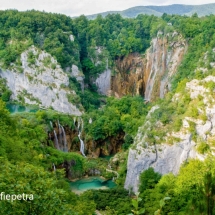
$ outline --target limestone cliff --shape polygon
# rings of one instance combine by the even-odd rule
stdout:
[[[74,105],[68,101],[68,96],[72,97],[76,95],[75,91],[73,91],[68,88],[69,80],[68,76],[63,71],[55,59],[49,54],[43,51],[40,51],[33,46],[26,51],[21,54],[21,71],[16,69],[16,65],[13,65],[11,69],[4,70],[0,70],[0,76],[6,79],[8,86],[12,92],[12,99],[17,100],[23,102],[27,104],[34,104],[38,105],[42,108],[52,108],[57,111],[70,114],[77,115],[82,115],[81,111]]]
[[[186,113],[180,116],[182,119],[182,123],[179,130],[177,132],[172,129],[172,125],[166,130],[167,126],[158,121],[153,125],[150,120],[154,114],[161,107],[157,106],[152,108],[147,117],[145,124],[139,128],[137,136],[135,137],[134,146],[129,151],[127,167],[127,174],[125,184],[126,189],[132,189],[136,192],[138,190],[139,178],[140,173],[152,166],[156,170],[154,171],[164,174],[171,172],[177,174],[182,163],[192,158],[204,159],[209,154],[215,155],[214,146],[215,124],[215,101],[214,96],[215,80],[215,76],[208,76],[202,80],[197,80],[195,79],[187,83],[184,91],[175,94],[172,99],[172,103],[175,104],[183,100],[184,95],[188,98],[188,104]],[[160,139],[158,133],[154,133],[153,140],[149,138],[149,133],[155,126],[157,131],[165,131],[165,132]]]
[[[126,56],[115,61],[112,76],[110,80],[110,74],[107,76],[105,72],[99,77],[98,81],[99,91],[102,91],[103,94],[116,96],[117,97],[121,97],[125,95],[139,95],[143,96],[147,100],[151,101],[157,98],[163,98],[165,93],[167,92],[170,87],[170,81],[171,77],[175,74],[180,63],[187,48],[187,44],[185,40],[177,32],[169,33],[164,36],[162,32],[158,32],[157,38],[152,38],[151,45],[144,55],[137,53],[133,53]],[[103,85],[109,81],[109,79],[111,84],[101,90]]]

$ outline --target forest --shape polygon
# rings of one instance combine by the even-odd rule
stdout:
[[[96,211],[105,215],[126,215],[130,214],[161,215],[185,215],[189,214],[198,215],[215,215],[215,160],[213,152],[214,142],[199,140],[198,135],[194,129],[195,125],[190,122],[190,130],[193,140],[197,142],[197,150],[205,159],[190,159],[183,163],[177,175],[170,173],[163,175],[157,172],[151,167],[140,174],[138,194],[124,188],[125,179],[127,171],[127,158],[130,148],[135,147],[134,141],[140,127],[148,120],[151,124],[151,129],[146,131],[148,143],[158,144],[162,143],[166,133],[179,131],[183,125],[184,116],[206,121],[207,116],[205,111],[199,111],[204,105],[202,96],[192,99],[186,90],[186,84],[194,79],[201,81],[208,76],[215,76],[215,70],[211,62],[215,62],[215,15],[199,17],[195,13],[191,17],[164,14],[160,17],[144,15],[139,15],[135,18],[123,18],[118,14],[109,14],[104,18],[99,14],[95,20],[89,20],[83,15],[73,19],[64,15],[34,11],[20,12],[16,10],[0,11],[0,71],[14,70],[18,73],[22,73],[20,54],[33,45],[40,50],[44,50],[52,55],[57,61],[65,72],[74,64],[78,66],[84,75],[84,92],[78,81],[70,76],[68,90],[74,90],[77,94],[70,101],[83,109],[82,117],[84,124],[83,138],[85,142],[104,144],[118,136],[122,136],[118,153],[123,156],[123,161],[112,166],[120,174],[116,181],[116,187],[105,190],[89,190],[79,195],[71,191],[69,178],[64,165],[71,162],[70,169],[73,179],[81,178],[87,175],[91,169],[98,169],[105,178],[111,179],[113,174],[105,172],[108,162],[98,158],[85,157],[77,150],[66,152],[57,149],[53,140],[50,136],[54,131],[49,122],[60,123],[68,131],[77,132],[74,116],[57,112],[51,109],[11,114],[5,104],[21,104],[11,99],[12,92],[8,87],[5,79],[0,78],[0,156],[1,162],[0,191],[9,194],[19,194],[26,193],[34,195],[34,201],[0,201],[0,209],[2,214],[15,215],[27,214],[36,215],[43,214],[47,215],[60,214],[96,215]],[[106,67],[107,59],[109,68],[114,70],[116,61],[132,53],[139,53],[143,55],[150,46],[151,39],[157,36],[159,31],[165,35],[176,31],[181,34],[188,44],[188,48],[176,73],[171,80],[171,89],[164,97],[153,102],[146,102],[143,97],[139,96],[126,95],[121,98],[109,97],[98,93],[96,84],[92,82],[92,78],[98,77]],[[203,86],[208,89],[207,93],[214,98],[215,82],[203,82]],[[99,56],[100,64],[95,63],[98,57],[95,52],[95,47],[101,47],[105,50]],[[79,140],[77,134],[73,141],[74,148],[78,149]],[[160,107],[148,118],[151,108],[156,105]],[[174,102],[175,94],[183,94],[179,101]],[[32,65],[35,61],[33,54],[30,58]],[[68,39],[70,35],[74,35],[74,41]],[[196,68],[207,68],[206,72]],[[163,127],[159,129],[159,122]],[[174,144],[174,139],[169,145]],[[53,164],[57,167],[54,171]],[[213,104],[213,100],[207,102]],[[88,123],[91,119],[92,124]]]

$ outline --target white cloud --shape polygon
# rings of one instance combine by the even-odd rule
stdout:
[[[201,4],[214,3],[214,0],[190,0],[189,2],[186,0],[168,0],[164,1],[160,0],[0,0],[0,10],[11,9],[17,9],[22,11],[27,10],[35,9],[36,10],[59,13],[63,13],[72,16],[77,16],[83,14],[87,15],[106,11],[115,10],[123,10],[134,6],[157,5],[181,4]]]

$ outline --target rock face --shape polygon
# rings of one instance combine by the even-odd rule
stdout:
[[[116,61],[115,75],[111,78],[111,94],[114,96],[121,97],[125,95],[140,95],[145,97],[148,101],[154,100],[157,98],[163,98],[169,87],[169,80],[176,71],[180,63],[187,48],[186,41],[176,32],[162,36],[162,32],[159,32],[156,38],[152,39],[150,48],[147,50],[145,55],[141,55],[136,52]]]
[[[187,47],[186,41],[176,32],[171,33],[173,34],[168,34],[160,38],[158,33],[158,37],[153,39],[151,43],[151,47],[147,50],[146,57],[146,61],[144,70],[145,90],[145,99],[149,101],[154,100],[157,98],[163,98],[167,92],[170,86],[170,78],[176,73],[177,69],[180,64]]]
[[[134,192],[138,191],[139,180],[139,176],[143,171],[148,169],[149,167],[153,167],[155,171],[162,174],[166,174],[170,172],[177,174],[180,168],[181,164],[189,158],[193,158],[197,157],[197,154],[193,147],[194,147],[195,143],[191,139],[191,135],[186,135],[182,141],[172,146],[168,145],[164,145],[144,146],[147,148],[143,148],[139,145],[136,150],[130,150],[129,153],[127,167],[128,170],[124,187],[128,189],[132,188]]]
[[[55,110],[60,112],[67,113],[75,115],[80,115],[82,114],[79,109],[68,101],[68,96],[76,96],[75,91],[71,91],[67,87],[69,83],[69,79],[57,63],[57,61],[46,52],[37,50],[33,45],[29,50],[25,51],[21,55],[22,72],[15,70],[17,69],[8,70],[4,71],[0,70],[0,76],[6,79],[8,86],[12,92],[12,99],[21,101],[27,104],[36,104],[43,108],[49,108],[51,107]]]
[[[50,123],[51,130],[49,132],[49,138],[54,144],[55,148],[62,151],[77,152],[81,154],[80,149],[81,148],[80,141],[79,137],[78,138],[79,133],[78,122],[77,122],[79,119],[75,117],[74,119],[73,117],[75,128],[72,129],[68,126],[64,126],[64,127],[59,124],[59,121],[55,121]],[[87,157],[96,158],[100,157],[101,155],[106,156],[112,155],[118,153],[122,148],[122,144],[124,143],[124,139],[125,133],[122,132],[115,136],[110,136],[103,140],[86,140],[85,134],[83,129],[83,133],[80,137],[83,139],[84,143],[84,153],[86,153]],[[66,145],[67,147],[65,149],[65,142],[66,140]]]
[[[146,131],[151,129],[150,118],[154,111],[160,107],[157,106],[153,107],[147,117],[145,124],[139,128],[137,135],[135,138],[134,145],[129,151],[127,167],[127,173],[124,187],[127,189],[133,189],[134,192],[138,191],[139,179],[140,173],[149,168],[149,167],[153,167],[155,171],[165,175],[170,172],[177,174],[182,163],[191,158],[197,158],[202,160],[206,157],[208,153],[215,155],[214,139],[215,131],[215,101],[214,96],[215,76],[208,76],[202,80],[193,80],[187,83],[183,93],[178,93],[173,96],[172,102],[179,102],[185,94],[192,99],[188,106],[188,109],[192,110],[197,107],[198,113],[194,114],[188,111],[182,120],[182,125],[179,131],[177,132],[170,131],[165,134],[161,143],[157,144],[158,137],[154,137],[155,141],[151,143]],[[164,128],[161,122],[156,122],[158,126],[157,129],[163,130]],[[202,154],[198,147],[207,149],[207,152]],[[169,138],[174,139],[174,143],[170,143]],[[195,104],[202,104],[198,106]],[[195,135],[195,138],[192,136]]]
[[[72,65],[71,72],[71,77],[74,77],[80,84],[83,92],[84,88],[84,74],[80,71],[76,65]]]
[[[144,96],[145,89],[144,72],[144,57],[137,53],[135,53],[127,56],[122,59],[118,59],[115,63],[116,63],[115,73],[111,80],[111,94],[116,97],[121,97],[127,95],[139,95]]]
[[[103,95],[108,95],[110,90],[111,82],[111,71],[110,69],[106,69],[103,73],[100,74],[98,78],[97,78],[95,82],[98,88],[98,92]]]

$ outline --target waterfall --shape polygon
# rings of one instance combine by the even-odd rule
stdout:
[[[62,143],[62,132],[63,134],[60,123],[59,124],[59,119],[58,121],[58,132],[59,130],[58,134],[59,138],[59,142],[60,150],[64,151],[63,150]]]
[[[63,150],[64,152],[68,152],[67,142],[66,137],[65,131],[62,125],[60,125],[63,135],[63,139],[64,145]]]
[[[83,128],[83,122],[81,118],[79,118],[78,121],[78,130],[79,134],[78,132],[78,137],[80,141],[80,151],[85,158],[86,156],[84,153],[84,143],[82,139],[81,140],[81,136]]]
[[[52,130],[53,128],[53,124],[50,120],[50,126]]]
[[[76,117],[73,118],[74,125],[76,128]]]
[[[54,172],[56,171],[56,168],[54,163],[52,164]]]
[[[60,149],[57,136],[56,131],[54,129],[54,135],[55,139],[54,140],[55,146],[59,151]]]

